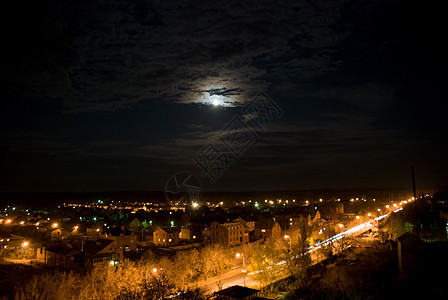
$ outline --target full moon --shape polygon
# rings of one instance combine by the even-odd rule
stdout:
[[[213,95],[209,97],[209,103],[210,103],[214,106],[223,106],[224,104],[224,100],[222,96],[218,95]]]

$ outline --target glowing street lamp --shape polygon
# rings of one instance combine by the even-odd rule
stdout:
[[[22,247],[24,247],[24,248],[28,246],[29,244],[29,242],[25,241],[22,243]]]
[[[57,228],[58,227],[58,223],[53,223],[52,226],[52,228]]]
[[[245,286],[245,276],[246,272],[245,265],[245,261],[243,253],[239,254],[241,253],[236,253],[236,255],[235,255],[237,259],[242,258],[242,260],[243,266],[241,272],[242,270],[243,276],[243,286]]]

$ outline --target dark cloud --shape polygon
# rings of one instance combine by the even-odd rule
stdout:
[[[41,5],[33,4],[36,14],[29,20],[20,18],[25,27],[32,26],[31,21],[39,24],[26,38],[33,34],[29,47],[32,52],[40,52],[34,57],[19,57],[9,65],[12,75],[10,85],[29,96],[47,97],[61,99],[67,111],[114,110],[147,98],[162,97],[185,103],[206,102],[209,95],[221,91],[232,98],[231,102],[243,103],[254,94],[269,87],[271,82],[261,79],[268,70],[288,65],[287,75],[308,78],[324,74],[336,68],[330,65],[330,54],[338,43],[349,35],[335,30],[332,26],[339,20],[343,2],[334,4],[321,2],[312,4],[302,1],[295,3],[274,3],[270,1],[232,1],[205,3],[194,1],[170,1],[157,3],[148,1],[67,1],[57,2],[49,1]],[[28,45],[23,43],[11,44],[11,52]],[[312,52],[312,56],[297,57],[297,52]],[[274,63],[261,66],[259,61],[270,61]]]
[[[247,123],[259,117],[258,113],[242,113],[241,109],[260,91],[266,92],[283,111],[282,117],[267,125],[251,148],[246,151],[213,188],[226,187],[234,182],[240,184],[253,177],[253,186],[299,188],[342,185],[350,186],[388,185],[388,179],[401,186],[407,179],[396,179],[412,165],[436,176],[424,176],[427,184],[442,184],[447,177],[445,152],[447,138],[446,105],[443,72],[446,52],[443,43],[443,10],[438,5],[405,0],[286,1],[130,1],[121,0],[63,1],[8,1],[3,8],[8,17],[3,19],[4,58],[3,99],[1,103],[0,117],[3,160],[0,165],[11,176],[3,183],[6,189],[19,189],[22,178],[32,186],[51,190],[64,189],[143,189],[163,186],[164,178],[177,171],[194,168],[192,159],[199,150],[222,134],[226,124],[237,114]]]

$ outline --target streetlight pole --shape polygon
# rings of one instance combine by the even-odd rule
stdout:
[[[238,258],[242,257],[242,262],[243,268],[242,266],[243,278],[243,285],[245,288],[245,273],[246,275],[245,261],[244,254],[242,253],[237,253],[236,256]]]
[[[289,239],[288,244],[289,242],[289,248],[290,254],[292,252],[291,237],[289,235],[285,235],[284,237],[285,239]]]

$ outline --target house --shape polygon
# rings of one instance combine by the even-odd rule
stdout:
[[[244,219],[240,217],[239,217],[234,221],[236,222],[240,222],[245,228],[247,232],[251,232],[255,230],[255,220]]]
[[[127,224],[126,228],[133,232],[133,233],[137,234],[143,232],[141,231],[145,229],[145,227],[141,221],[137,218],[135,217]]]
[[[118,246],[116,241],[112,239],[99,239],[95,241],[85,241],[82,246],[81,252],[83,253],[84,263],[84,268],[89,269],[99,267],[110,266],[114,266],[123,259],[123,252]]]
[[[215,299],[232,300],[248,300],[257,298],[258,299],[259,290],[253,289],[246,287],[235,285],[219,291],[214,293]]]
[[[51,241],[59,241],[65,239],[69,234],[69,233],[64,231],[60,228],[59,228],[52,230],[50,233],[50,237]]]
[[[42,247],[37,249],[37,259],[42,262],[50,266],[60,268],[75,268],[76,266],[81,267],[82,265],[81,259],[81,255],[80,251],[75,249],[69,244],[61,245],[57,245],[46,248],[47,247]]]
[[[165,228],[159,227],[154,232],[153,237],[153,241],[154,245],[159,246],[166,246],[164,247],[174,246],[179,244],[180,238],[179,240],[180,230],[178,229],[169,227]]]
[[[179,236],[180,239],[183,240],[189,241],[192,240],[192,231],[190,229],[186,228],[181,228],[181,230]]]
[[[181,231],[179,237],[182,240],[196,242],[200,242],[202,239],[202,230],[203,230],[202,226],[190,226],[187,228],[181,228]]]
[[[105,235],[107,239],[111,239],[116,241],[116,246],[122,250],[126,252],[129,251],[133,251],[137,250],[137,235],[124,227],[125,226],[117,226],[107,231]]]
[[[254,234],[256,239],[261,239],[265,240],[268,238],[273,237],[277,237],[281,236],[281,227],[279,223],[275,220],[272,218],[266,218],[262,216],[259,216],[259,220],[256,223]]]
[[[215,221],[210,224],[210,241],[213,243],[220,243],[226,246],[233,246],[249,242],[249,235],[244,226],[239,222],[234,222],[224,223],[220,224],[219,222]]]
[[[12,234],[5,232],[1,232],[0,235],[0,241],[1,251],[17,250],[21,248],[24,241],[24,237],[13,234]]]
[[[425,242],[413,234],[406,232],[406,233],[397,238],[398,262],[399,270],[401,278],[404,279],[409,273],[417,270],[423,268],[423,259],[425,251],[426,246]]]
[[[27,251],[30,245],[24,246],[24,241],[25,243],[24,237],[18,235],[12,234],[5,232],[0,232],[0,255],[2,255],[14,257],[20,256],[27,255]]]
[[[41,247],[37,249],[37,260],[54,267],[63,268],[79,268],[90,269],[105,266],[114,266],[123,259],[123,252],[117,245],[116,241],[111,239],[99,239],[95,241],[88,240],[86,241],[82,240],[80,244],[75,246],[67,243],[54,244],[48,247]]]

